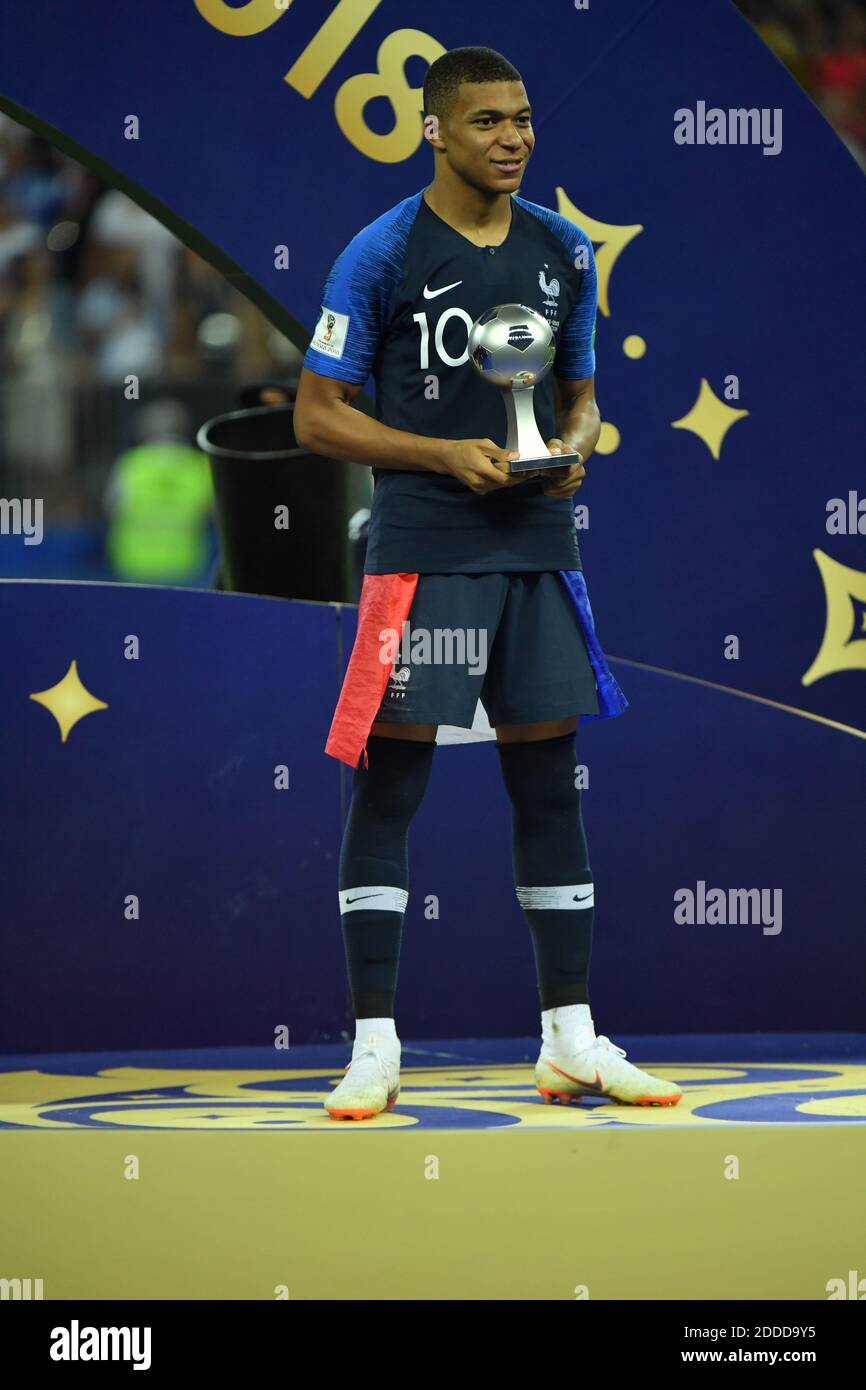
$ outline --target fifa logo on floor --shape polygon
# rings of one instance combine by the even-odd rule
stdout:
[[[467,667],[469,674],[482,675],[487,671],[487,629],[465,628],[437,628],[411,627],[409,620],[404,620],[399,632],[393,628],[383,629],[379,634],[380,648],[379,659],[382,664],[394,667],[388,688],[402,688],[409,678],[411,665],[458,665]]]
[[[0,1278],[0,1301],[6,1300],[13,1301],[44,1300],[43,1285],[43,1279]]]

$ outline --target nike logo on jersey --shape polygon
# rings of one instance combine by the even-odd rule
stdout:
[[[358,901],[383,895],[379,893],[374,893],[359,896],[354,898],[346,898],[347,905]]]
[[[593,892],[591,892],[582,896],[575,895],[572,901],[579,902],[583,902],[593,897]]]
[[[462,280],[433,291],[425,284],[423,291],[423,297],[428,300],[437,297],[442,294],[457,287],[463,283]]]

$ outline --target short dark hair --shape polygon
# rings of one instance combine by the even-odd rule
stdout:
[[[491,48],[480,46],[466,46],[448,51],[433,62],[427,71],[423,88],[424,115],[434,114],[444,120],[450,113],[460,84],[505,81],[522,81],[521,74],[502,54]]]

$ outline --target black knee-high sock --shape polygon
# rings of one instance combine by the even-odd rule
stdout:
[[[570,1004],[588,1004],[588,977],[594,913],[594,890],[581,812],[581,791],[575,785],[574,733],[542,741],[498,744],[504,782],[512,803],[514,882],[532,937],[542,1011]]]
[[[436,744],[372,736],[367,739],[368,766],[365,770],[362,757],[354,773],[353,794],[342,840],[339,869],[340,911],[353,1009],[356,1018],[393,1017],[403,917],[408,894],[408,828],[426,790]]]

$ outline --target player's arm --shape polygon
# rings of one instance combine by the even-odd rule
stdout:
[[[567,449],[579,452],[585,462],[595,449],[600,434],[601,422],[595,395],[595,375],[581,379],[568,381],[554,376],[557,411],[557,434]]]
[[[505,461],[518,457],[488,439],[455,440],[419,435],[392,428],[354,408],[351,403],[362,387],[358,384],[322,375],[302,366],[293,417],[295,438],[299,446],[321,455],[370,465],[378,468],[449,473],[480,495],[522,481],[521,475],[511,475],[505,471]]]
[[[561,467],[544,474],[543,492],[551,497],[569,497],[580,487],[585,476],[585,463],[596,447],[600,433],[600,417],[595,397],[595,328],[597,313],[597,271],[592,243],[582,229],[571,227],[566,230],[570,241],[569,249],[577,266],[579,252],[582,267],[575,301],[561,330],[554,366],[554,379],[558,435],[547,447],[575,450],[581,454],[581,461],[567,468]]]
[[[594,376],[572,380],[554,377],[557,414],[557,436],[546,442],[551,452],[577,451],[581,456],[580,460],[551,470],[540,470],[544,480],[542,488],[545,495],[556,498],[572,496],[581,485],[586,475],[585,463],[597,444],[600,432],[600,418],[594,392]]]
[[[509,454],[490,440],[447,440],[395,429],[353,407],[353,399],[371,374],[388,322],[393,265],[379,239],[367,228],[357,235],[335,262],[324,287],[320,317],[304,359],[293,416],[296,443],[312,452],[380,468],[452,474],[479,494],[508,485],[519,479],[505,470]]]
[[[354,408],[352,402],[361,389],[361,385],[334,377],[323,376],[306,367],[302,367],[293,418],[295,437],[299,446],[326,457],[340,458],[382,468],[446,472],[443,447],[447,441],[394,429]]]

